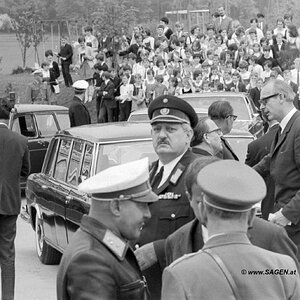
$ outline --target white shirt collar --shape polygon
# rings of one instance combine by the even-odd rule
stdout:
[[[284,117],[280,123],[281,133],[283,132],[287,124],[290,120],[294,114],[297,110],[295,107],[293,108],[292,108],[290,112]]]
[[[163,174],[162,179],[158,187],[159,187],[164,183],[165,183],[168,178],[175,167],[180,160],[183,156],[186,153],[184,152],[183,154],[177,157],[173,160],[167,164],[163,165],[161,161],[159,159],[158,166],[156,174],[159,172],[162,166],[164,167],[164,171]]]
[[[0,122],[0,125],[5,125],[8,129],[8,125],[6,123],[2,122]]]
[[[204,244],[207,242],[208,238],[208,232],[207,228],[203,225],[201,225],[202,231],[202,236]]]

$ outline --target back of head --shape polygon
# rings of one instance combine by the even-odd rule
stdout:
[[[208,109],[208,116],[213,120],[217,120],[226,119],[228,116],[233,114],[233,109],[229,102],[228,101],[224,101],[220,100],[212,103]]]
[[[4,120],[8,120],[10,116],[10,113],[13,107],[13,106],[8,100],[4,98],[0,98],[0,119]]]
[[[203,117],[201,118],[200,118],[197,124],[194,128],[194,133],[193,138],[191,142],[191,147],[193,147],[202,143],[203,143],[204,139],[204,134],[208,132],[209,131],[209,127],[206,122],[209,118],[210,117]]]

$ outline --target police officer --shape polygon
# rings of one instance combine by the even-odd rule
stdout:
[[[79,191],[92,194],[89,215],[82,218],[81,225],[73,237],[64,254],[59,268],[57,280],[57,300],[74,299],[147,299],[146,285],[141,273],[138,263],[127,241],[138,239],[145,221],[151,216],[147,203],[158,201],[158,196],[153,193],[149,181],[148,158],[109,168],[88,179],[79,185]]]
[[[149,261],[149,257],[157,256],[158,262],[143,272],[147,279],[152,299],[160,299],[161,279],[162,270],[164,267],[164,242],[156,242],[165,238],[183,225],[192,220],[194,215],[184,191],[184,175],[188,166],[197,156],[190,151],[190,143],[193,136],[193,129],[199,120],[194,109],[185,101],[177,97],[169,95],[163,95],[153,100],[149,106],[148,113],[152,127],[152,136],[154,149],[159,158],[154,164],[150,171],[150,180],[153,191],[159,196],[159,201],[150,205],[150,210],[152,217],[146,223],[138,241],[135,247],[145,246],[135,252],[140,263],[143,260]]]
[[[201,251],[181,257],[164,270],[163,279],[162,299],[300,299],[300,282],[296,265],[291,257],[266,250],[251,244],[247,235],[248,227],[252,225],[255,215],[254,205],[263,199],[266,193],[265,183],[258,173],[251,168],[239,162],[232,160],[222,160],[207,165],[200,171],[197,177],[197,181],[204,199],[198,203],[199,213],[208,230],[208,239]],[[252,271],[263,271],[262,275],[249,274]],[[283,269],[290,273],[271,273]]]
[[[26,103],[45,104],[49,104],[46,100],[46,93],[43,82],[43,73],[42,69],[37,69],[32,73],[33,77],[33,81],[32,82],[28,84],[26,91]]]
[[[79,126],[82,125],[91,124],[91,120],[90,115],[88,110],[84,104],[85,96],[86,91],[89,85],[87,81],[83,80],[77,80],[73,85],[75,93],[72,103],[69,108],[69,113],[70,123],[71,127]]]

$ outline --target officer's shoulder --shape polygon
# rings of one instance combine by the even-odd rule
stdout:
[[[186,254],[179,258],[173,262],[168,266],[169,269],[173,268],[177,268],[178,267],[183,263],[187,262],[194,258],[194,256],[202,254],[201,253],[201,249],[200,251],[193,253]]]

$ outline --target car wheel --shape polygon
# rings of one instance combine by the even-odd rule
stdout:
[[[35,236],[36,248],[37,254],[40,260],[43,264],[50,265],[58,264],[60,262],[61,254],[61,253],[49,245],[48,245],[44,239],[44,237],[43,220],[37,216],[36,215],[35,226]]]

